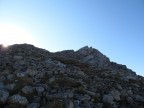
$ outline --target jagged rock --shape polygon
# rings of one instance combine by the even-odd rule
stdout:
[[[100,52],[98,50],[94,49],[91,47],[86,46],[82,48],[77,51],[77,53],[78,53],[83,56],[82,61],[86,63],[90,63],[89,64],[94,66],[98,68],[107,68],[110,62],[109,59]]]
[[[0,104],[2,104],[6,103],[7,100],[9,96],[9,92],[5,90],[0,90]]]
[[[20,94],[16,94],[14,95],[9,97],[9,102],[10,104],[14,104],[27,105],[28,103],[27,99],[25,99],[27,98],[19,95]]]

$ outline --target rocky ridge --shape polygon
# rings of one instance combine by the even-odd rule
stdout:
[[[136,73],[129,69],[125,65],[121,65],[110,61],[109,58],[104,55],[99,51],[91,47],[86,46],[82,48],[77,51],[69,50],[53,53],[50,52],[43,49],[37,48],[32,45],[26,44],[17,44],[10,46],[7,48],[0,46],[0,108],[144,108],[144,79],[142,76],[136,75]]]

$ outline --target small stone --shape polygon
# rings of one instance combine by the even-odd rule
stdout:
[[[117,88],[120,90],[122,90],[122,86],[119,84],[117,84]]]
[[[59,63],[58,61],[57,66],[61,68],[65,68],[66,66],[66,65],[60,62]]]
[[[15,60],[19,60],[23,58],[24,57],[16,55],[13,57]]]
[[[127,97],[126,99],[129,104],[132,104],[133,102],[133,101],[132,97]]]
[[[40,102],[41,101],[41,97],[37,96],[34,96],[33,98],[33,102],[36,103]]]
[[[49,83],[53,83],[51,82],[55,81],[55,77],[53,77],[49,79]]]
[[[133,96],[133,92],[130,90],[128,90],[127,93],[129,96]]]
[[[6,77],[4,76],[0,76],[0,81],[2,81],[6,80]]]
[[[83,101],[88,100],[92,99],[91,98],[89,95],[85,94],[84,96],[80,96],[79,99],[79,100]]]
[[[102,100],[104,103],[113,104],[114,98],[113,96],[109,95],[104,95]]]
[[[66,108],[74,108],[74,104],[71,100],[67,99],[66,101],[65,99],[65,104]]]
[[[38,103],[32,103],[28,105],[27,108],[39,108],[40,106],[40,104]]]
[[[94,96],[92,97],[96,96],[96,93],[92,92],[93,91],[84,90],[83,91],[91,96]]]
[[[111,91],[109,95],[113,96],[116,101],[120,101],[121,99],[120,100],[120,95],[119,91],[115,90],[113,91]]]
[[[44,88],[40,86],[38,87],[34,87],[38,94],[42,94],[44,92]]]
[[[144,97],[139,95],[136,95],[134,96],[136,101],[143,102],[144,104]]]
[[[14,76],[12,74],[8,74],[10,75],[7,75],[7,79],[11,81],[13,80]]]
[[[30,69],[27,69],[26,73],[27,73],[31,76],[33,77],[38,74],[38,71]]]
[[[86,74],[82,71],[78,71],[75,73],[79,76],[80,76],[84,77],[85,75]]]
[[[33,88],[30,86],[26,86],[22,88],[22,92],[26,94],[30,94],[33,93]]]
[[[9,103],[13,104],[17,104],[26,105],[28,104],[28,102],[26,98],[26,97],[21,96],[18,94],[16,94],[10,97],[9,98]]]
[[[3,83],[1,81],[0,83],[0,89],[4,89],[5,87]]]
[[[24,72],[19,72],[15,74],[17,75],[16,76],[21,78],[26,76],[27,74]]]
[[[13,90],[16,85],[15,83],[11,83],[13,84],[8,84],[6,85],[6,89],[11,90]]]
[[[5,90],[0,90],[0,103],[4,104],[7,100],[9,96],[9,92]]]

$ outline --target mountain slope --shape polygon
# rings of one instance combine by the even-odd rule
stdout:
[[[13,45],[6,48],[0,47],[0,108],[144,108],[144,78],[140,76],[136,75],[136,73],[129,69],[125,65],[121,65],[110,61],[109,58],[104,55],[98,50],[87,46],[82,48],[77,51],[69,50],[62,51],[60,52],[52,53],[43,49],[37,48],[32,45],[26,44]]]

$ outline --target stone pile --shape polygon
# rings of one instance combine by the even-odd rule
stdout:
[[[52,53],[43,49],[37,48],[32,45],[24,44],[19,45],[18,44],[7,47],[9,48],[0,47],[0,108],[144,108],[144,79],[142,76],[136,75],[136,73],[129,69],[125,66],[112,62],[104,55],[96,49],[87,47],[87,46],[80,49],[78,51],[68,50],[60,52]]]

